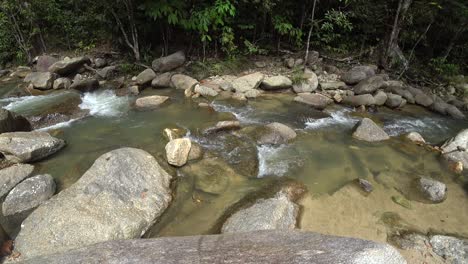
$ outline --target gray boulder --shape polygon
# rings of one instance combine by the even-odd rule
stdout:
[[[430,238],[430,242],[433,252],[442,257],[451,263],[456,264],[464,264],[468,263],[468,240],[464,240],[453,237],[440,235],[435,235]]]
[[[409,91],[401,87],[397,86],[391,86],[386,89],[386,90],[392,93],[402,96],[408,103],[413,104],[415,103],[415,100],[413,94]]]
[[[222,131],[227,131],[240,129],[240,122],[238,121],[218,121],[215,126],[211,127],[208,128],[203,131],[204,134],[210,134]]]
[[[186,59],[183,51],[179,51],[168,56],[156,59],[152,62],[152,67],[154,71],[163,73],[166,72],[173,70],[183,65],[184,64]]]
[[[71,80],[69,78],[63,77],[55,80],[53,84],[53,89],[69,89],[71,85]]]
[[[115,76],[118,70],[118,67],[114,65],[110,66],[108,66],[103,68],[96,71],[97,76],[102,79],[107,80],[108,80]]]
[[[172,86],[176,88],[176,89],[187,90],[192,90],[198,83],[199,82],[195,79],[189,76],[181,74],[176,74],[172,76],[171,79]]]
[[[52,197],[56,189],[56,185],[53,178],[50,175],[46,174],[32,177],[25,180],[18,184],[6,197],[3,203],[2,207],[2,211],[4,216],[9,216],[22,213],[28,211],[37,207]]]
[[[246,90],[248,91],[244,92],[244,96],[247,98],[256,98],[262,94],[263,93],[262,90],[254,89],[250,90]]]
[[[264,79],[264,75],[261,73],[257,72],[255,73],[240,77],[232,81],[232,86],[234,91],[238,93],[244,93],[250,90],[252,90],[257,89]]]
[[[99,69],[102,68],[106,67],[108,64],[107,60],[104,58],[96,58],[94,61],[94,63],[95,67]]]
[[[41,205],[23,222],[21,230],[15,240],[15,248],[24,259],[34,259],[38,256],[64,252],[105,241],[138,238],[142,236],[155,222],[168,206],[171,200],[171,191],[170,186],[171,176],[161,167],[153,156],[142,150],[131,148],[122,148],[101,155],[86,173],[75,183],[70,187],[62,191],[47,202]]]
[[[149,96],[138,98],[135,102],[135,106],[140,109],[150,109],[157,108],[168,100],[169,100],[169,97],[165,96],[161,96],[155,95],[153,96]]]
[[[417,132],[411,132],[406,135],[405,134],[405,138],[411,141],[416,143],[420,143],[424,144],[426,143],[424,137],[423,139],[422,135]]]
[[[296,221],[299,211],[298,205],[291,201],[289,199],[286,194],[281,192],[274,198],[258,200],[255,204],[247,208],[240,210],[229,217],[223,225],[221,232],[224,233],[248,232],[264,230],[294,229],[296,226]]]
[[[321,89],[324,90],[332,90],[343,89],[347,89],[347,87],[345,83],[344,82],[336,81],[332,81],[328,82],[321,82],[320,85]]]
[[[348,96],[344,97],[342,102],[345,104],[350,105],[355,107],[362,106],[368,106],[375,105],[376,103],[375,97],[370,94],[364,94],[362,95]]]
[[[390,139],[390,138],[387,133],[370,119],[368,118],[364,118],[356,125],[355,130],[353,134],[353,137],[360,140],[371,142],[381,141]]]
[[[265,126],[262,134],[261,132],[257,139],[257,143],[261,145],[277,145],[284,144],[296,138],[297,136],[296,132],[291,128],[283,124],[275,122]]]
[[[24,131],[31,131],[32,127],[28,120],[22,116],[14,113],[2,108],[0,108],[0,134],[3,133],[9,132]]]
[[[60,61],[59,61],[53,64],[48,68],[49,72],[57,74],[63,76],[65,76],[73,74],[77,72],[86,64],[90,65],[91,63],[90,59],[86,57],[79,57],[71,59],[67,59]]]
[[[171,81],[172,73],[168,72],[167,73],[163,73],[158,75],[152,80],[151,85],[152,87],[157,88],[166,88],[171,86]]]
[[[325,109],[327,106],[333,103],[333,100],[326,96],[321,94],[315,93],[316,94],[302,93],[297,95],[294,99],[294,101],[305,104],[309,105],[316,109],[321,110]]]
[[[70,88],[81,92],[90,92],[95,90],[99,88],[100,85],[98,80],[93,78],[89,79],[78,79],[74,80]]]
[[[444,159],[451,163],[461,162],[463,164],[463,168],[468,168],[468,128],[460,132],[454,137],[449,140],[444,144],[443,144],[441,148]]]
[[[375,105],[380,106],[384,105],[387,101],[388,100],[388,96],[385,92],[381,91],[377,91],[374,95]]]
[[[375,74],[376,67],[374,66],[357,66],[355,67],[354,67],[350,70],[342,75],[341,79],[346,83],[352,85],[356,84],[367,78],[374,76]]]
[[[424,92],[420,91],[421,92],[417,92],[417,93],[414,97],[416,104],[426,107],[427,107],[431,106],[434,102],[434,101],[430,96],[425,94]]]
[[[138,85],[145,85],[152,82],[152,80],[156,77],[156,73],[151,69],[146,69],[139,74],[137,75],[136,80]]]
[[[443,201],[446,197],[446,193],[447,189],[446,185],[444,183],[434,180],[426,178],[420,178],[418,181],[418,185],[419,189],[421,192],[425,197],[426,198],[432,202],[439,203]]]
[[[399,95],[388,93],[387,96],[388,97],[385,103],[386,106],[393,109],[398,108],[402,108],[405,104],[406,106],[406,100],[404,99]]]
[[[466,117],[456,106],[452,105],[449,104],[446,109],[447,114],[451,116],[452,118],[459,119],[465,119]]]
[[[204,97],[214,97],[218,95],[218,92],[212,88],[207,86],[197,84],[195,87],[194,92],[199,94]]]
[[[0,135],[0,151],[5,157],[8,160],[15,163],[20,163],[38,161],[43,159],[57,152],[65,146],[65,141],[54,137],[45,132],[40,132],[34,131],[32,132],[18,132],[4,133]]]
[[[50,66],[57,62],[58,60],[57,58],[47,55],[43,55],[38,57],[37,58],[35,67],[37,72],[47,72]]]
[[[372,76],[359,82],[354,88],[354,92],[358,95],[363,94],[373,93],[384,85],[384,79],[380,76]]]
[[[293,88],[294,92],[299,93],[310,93],[314,91],[318,88],[319,83],[318,76],[312,71],[308,69],[307,68],[304,72],[303,77],[305,79],[298,83],[293,85]]]
[[[249,263],[265,264],[276,263],[301,264],[307,263],[326,264],[406,264],[405,260],[396,249],[389,245],[353,238],[336,237],[314,233],[291,230],[273,231],[269,230],[244,233],[182,237],[168,237],[162,238],[119,241],[110,241],[63,253],[49,256],[38,257],[25,261],[25,264],[59,264],[82,263],[96,264],[103,263],[119,263],[123,264],[138,263],[169,264],[218,263],[242,264]]]
[[[52,89],[55,78],[56,75],[49,72],[31,72],[25,77],[24,82],[31,83],[32,85],[35,89],[44,90]]]
[[[9,167],[0,170],[0,198],[2,198],[6,195],[19,183],[32,175],[34,169],[34,165],[24,164],[16,164]]]
[[[284,76],[278,75],[279,76],[274,76],[265,78],[262,82],[260,87],[264,90],[274,90],[287,89],[292,87],[292,82],[289,78]]]

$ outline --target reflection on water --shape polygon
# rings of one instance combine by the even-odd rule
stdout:
[[[75,182],[91,165],[97,157],[110,150],[122,147],[134,147],[143,149],[154,155],[177,178],[174,201],[163,217],[146,236],[158,236],[199,234],[212,232],[218,223],[218,218],[247,195],[254,193],[280,178],[292,178],[304,183],[312,194],[331,194],[351,180],[358,178],[366,178],[381,182],[390,188],[400,188],[398,184],[421,175],[427,175],[449,181],[453,178],[441,164],[437,154],[395,138],[383,143],[370,144],[351,139],[352,128],[358,120],[351,109],[337,106],[323,113],[301,104],[293,103],[291,95],[270,95],[250,101],[246,105],[231,101],[215,101],[212,106],[218,111],[198,107],[196,102],[184,98],[182,91],[166,90],[145,90],[143,95],[157,94],[170,96],[170,102],[153,111],[136,111],[131,108],[133,98],[116,96],[110,91],[82,95],[80,108],[89,109],[92,116],[63,126],[58,136],[66,140],[68,146],[58,154],[37,164],[39,173],[49,173],[56,179],[59,189],[66,188]],[[395,136],[411,131],[418,131],[432,142],[439,142],[453,135],[460,129],[467,126],[466,122],[449,120],[411,106],[408,111],[397,112],[384,110],[372,114],[374,119],[379,120],[389,134]],[[272,122],[282,122],[297,130],[299,136],[288,145],[252,147],[231,135],[224,134],[205,136],[199,132],[207,125],[230,118],[231,112],[244,124],[266,124]],[[208,150],[204,161],[194,162],[178,171],[167,166],[164,157],[164,147],[167,142],[162,137],[163,128],[182,127],[188,129],[190,137]],[[67,95],[59,94],[51,96],[0,101],[7,108],[28,112],[32,99],[35,105],[45,104]],[[215,159],[212,164],[205,160]],[[206,170],[213,174],[206,175]]]

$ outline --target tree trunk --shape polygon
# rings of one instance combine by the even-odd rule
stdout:
[[[125,30],[125,26],[120,18],[111,6],[110,11],[116,22],[124,38],[125,42],[129,48],[133,51],[134,57],[137,62],[141,60],[139,44],[139,40],[138,33],[133,15],[133,7],[130,1],[124,1],[126,11],[126,15],[128,20],[129,26],[129,33]],[[130,38],[129,36],[130,33]]]
[[[404,19],[405,21],[406,14],[413,0],[400,0],[398,6],[397,11],[395,15],[393,26],[387,41],[384,47],[384,50],[382,54],[380,63],[383,68],[388,68],[392,59],[396,57],[401,57],[398,59],[403,59],[401,51],[398,46],[399,34],[403,25]]]
[[[442,57],[445,61],[447,59],[451,52],[454,46],[460,35],[465,31],[468,26],[468,24],[466,23],[462,25],[461,26],[455,33],[450,40],[449,44],[446,49]]]
[[[308,34],[306,48],[306,54],[304,60],[304,65],[306,65],[308,60],[309,54],[310,43],[311,35],[313,31],[314,21],[315,12],[317,0],[314,0],[313,5],[311,17],[311,19],[310,24],[311,22],[310,28]]]

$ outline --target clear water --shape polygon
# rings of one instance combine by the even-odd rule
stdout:
[[[328,194],[333,193],[350,181],[357,178],[374,178],[383,173],[393,173],[395,181],[405,182],[420,175],[429,175],[433,177],[452,181],[454,178],[441,163],[438,154],[404,141],[398,136],[409,131],[419,131],[430,143],[438,143],[454,135],[460,129],[468,127],[468,122],[456,121],[433,114],[421,108],[409,106],[403,111],[398,112],[382,109],[378,113],[366,114],[378,121],[393,138],[387,142],[370,144],[352,139],[351,135],[353,127],[361,116],[348,108],[334,106],[324,114],[304,105],[293,102],[293,96],[286,94],[270,95],[244,103],[227,100],[218,100],[211,103],[216,111],[198,107],[198,103],[205,100],[194,101],[186,99],[181,91],[165,89],[161,90],[145,90],[142,95],[170,95],[170,102],[153,111],[137,111],[132,108],[134,97],[118,97],[111,91],[102,91],[82,96],[81,108],[90,110],[90,117],[61,124],[48,129],[55,135],[66,140],[68,146],[56,155],[37,164],[37,172],[50,174],[56,179],[59,189],[68,188],[91,166],[95,159],[104,153],[120,147],[134,147],[143,149],[154,155],[175,177],[174,201],[158,223],[147,233],[146,237],[187,235],[213,233],[219,226],[219,219],[247,195],[257,192],[282,179],[291,178],[304,183],[312,194]],[[235,140],[235,136],[223,134],[204,136],[199,131],[218,121],[232,119],[233,115],[245,125],[256,125],[279,122],[289,125],[297,131],[298,137],[288,145],[276,146],[249,146]],[[187,129],[191,138],[206,149],[205,159],[213,162],[192,162],[182,169],[176,170],[167,165],[164,158],[164,147],[166,142],[162,135],[162,130],[169,127],[181,127]],[[42,107],[70,95],[66,92],[42,97],[0,100],[5,108],[27,115],[35,114]],[[210,170],[221,182],[219,186],[223,190],[215,193],[201,191],[197,181],[204,170]],[[258,170],[245,170],[246,164]]]

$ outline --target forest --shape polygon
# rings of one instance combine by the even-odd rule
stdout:
[[[4,65],[30,63],[36,55],[64,51],[85,52],[97,49],[117,50],[128,55],[128,59],[144,63],[182,48],[191,58],[219,58],[225,60],[235,60],[241,57],[256,55],[280,56],[285,53],[316,50],[340,61],[355,59],[372,61],[387,70],[393,70],[399,75],[411,75],[435,78],[455,76],[467,72],[468,50],[468,3],[464,0],[440,0],[436,1],[416,0],[305,0],[295,1],[273,0],[119,0],[115,1],[69,0],[2,0],[0,7],[0,63]]]

